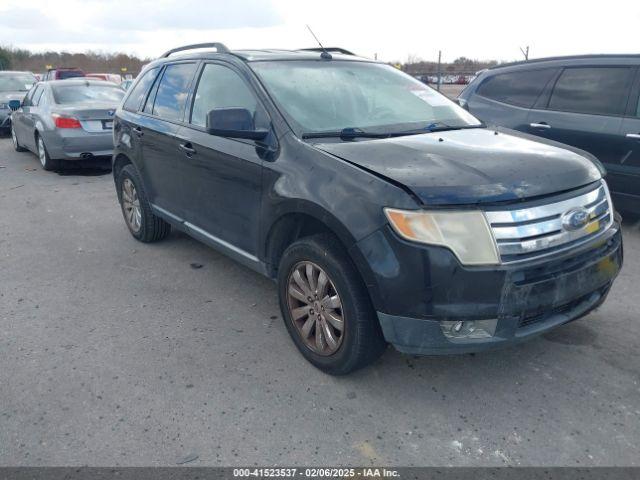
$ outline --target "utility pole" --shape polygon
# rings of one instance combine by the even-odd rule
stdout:
[[[528,61],[529,57],[529,46],[525,46],[527,47],[524,50],[521,46],[520,48],[520,52],[521,51],[525,58],[525,61]]]
[[[441,83],[441,50],[439,50],[438,58],[437,75],[437,91],[440,91]]]

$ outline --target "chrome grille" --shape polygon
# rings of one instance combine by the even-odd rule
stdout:
[[[484,212],[490,225],[503,263],[525,260],[561,251],[590,240],[606,230],[613,221],[610,196],[605,182],[601,181],[600,185],[593,190],[581,195],[552,203],[526,208]],[[578,226],[567,224],[567,216],[579,209],[582,214],[586,214],[586,224]]]

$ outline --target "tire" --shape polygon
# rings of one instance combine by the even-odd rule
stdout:
[[[10,132],[12,139],[13,146],[15,151],[19,152],[23,152],[27,150],[26,149],[20,145],[18,141],[17,136],[12,125],[10,128]]]
[[[140,177],[136,169],[131,163],[122,168],[118,175],[116,182],[117,192],[118,198],[126,225],[133,237],[142,242],[147,243],[155,242],[163,239],[171,232],[171,226],[161,218],[153,214]],[[133,187],[133,197],[131,188]],[[133,210],[128,210],[130,206]]]
[[[59,167],[59,162],[51,158],[50,157],[43,139],[42,136],[37,133],[35,138],[36,142],[36,153],[44,170],[49,171],[54,170]]]
[[[344,375],[370,364],[382,354],[387,346],[366,288],[355,266],[336,237],[330,234],[320,234],[298,240],[286,249],[281,259],[278,272],[278,288],[281,312],[287,329],[298,349],[307,360],[319,369],[331,375]],[[325,298],[310,302],[308,297],[303,301],[299,296],[303,291],[298,282],[307,272],[305,286],[315,282],[315,293],[324,283],[324,290],[319,296]],[[317,326],[324,334],[324,342],[318,343]],[[334,338],[331,342],[326,332],[328,327]],[[342,318],[342,330],[339,331],[337,318]],[[321,282],[321,272],[329,279]],[[290,294],[292,286],[296,290],[295,296]],[[311,267],[311,281],[308,273]],[[296,280],[296,271],[300,274]],[[341,308],[331,308],[337,305]]]

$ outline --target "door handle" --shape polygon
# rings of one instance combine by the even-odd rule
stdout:
[[[628,138],[636,139],[640,140],[640,134],[627,133],[626,136]]]
[[[144,133],[140,127],[135,127],[132,129],[135,134],[139,137],[143,136]]]
[[[547,129],[551,129],[551,126],[548,124],[544,122],[540,122],[542,123],[530,123],[530,127],[535,128]]]
[[[197,153],[195,149],[192,147],[191,143],[186,143],[184,144],[180,144],[179,147],[182,151],[184,151],[187,156],[191,156]]]

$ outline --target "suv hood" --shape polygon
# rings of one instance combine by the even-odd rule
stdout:
[[[316,148],[384,177],[409,189],[426,205],[472,204],[519,200],[574,189],[596,181],[602,177],[602,169],[583,152],[548,142],[534,141],[523,135],[479,128],[430,133],[377,140],[314,144]]]

